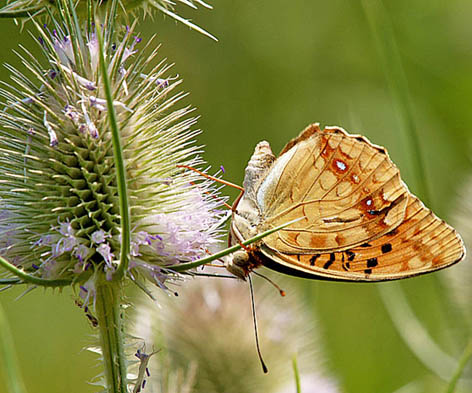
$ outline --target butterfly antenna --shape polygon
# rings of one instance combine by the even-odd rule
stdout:
[[[269,278],[266,276],[262,274],[255,271],[252,271],[252,273],[264,279],[274,286],[279,292],[282,297],[286,295],[286,292],[277,284]]]
[[[262,367],[264,373],[268,373],[268,370],[266,365],[265,364],[260,350],[258,334],[257,322],[255,306],[253,286],[251,276],[249,275],[248,277],[250,289],[251,301],[253,319],[255,335],[256,345],[258,356],[261,363]]]
[[[175,165],[179,168],[184,168],[193,171],[206,178],[237,189],[243,192],[244,192],[244,188],[240,186],[222,179],[209,175],[197,169],[187,165],[178,164],[180,165]]]

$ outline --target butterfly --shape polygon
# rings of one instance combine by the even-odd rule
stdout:
[[[318,124],[311,124],[298,137],[288,142],[278,157],[274,156],[268,143],[264,141],[258,144],[246,168],[243,185],[244,191],[233,205],[229,242],[234,245],[270,229],[297,219],[294,223],[233,254],[226,267],[229,271],[244,280],[251,271],[261,265],[286,274],[314,279],[341,281],[373,281],[396,280],[431,272],[450,266],[464,258],[465,250],[462,239],[454,229],[438,217],[410,192],[401,179],[399,171],[384,148],[373,144],[363,136],[350,134],[339,127],[327,127],[322,131]]]

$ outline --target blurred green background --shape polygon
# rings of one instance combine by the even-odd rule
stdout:
[[[276,153],[310,122],[319,122],[323,125],[338,125],[353,133],[361,133],[377,144],[385,146],[413,192],[417,191],[410,152],[402,125],[402,117],[389,89],[381,60],[361,2],[349,0],[320,1],[316,0],[262,0],[246,1],[213,1],[214,10],[178,8],[180,12],[218,37],[218,44],[167,18],[157,16],[138,28],[145,39],[157,33],[157,41],[162,42],[161,56],[176,64],[172,71],[184,79],[184,89],[192,94],[185,101],[194,105],[201,116],[199,127],[204,131],[197,141],[206,146],[204,157],[215,169],[224,164],[226,180],[241,184],[245,166],[257,142],[266,138]],[[414,118],[420,139],[432,207],[441,218],[449,218],[458,203],[457,190],[469,179],[472,117],[472,3],[464,0],[398,0],[385,5],[392,23],[410,90]],[[327,370],[338,380],[342,392],[382,393],[393,392],[413,381],[420,381],[424,392],[443,392],[446,385],[420,362],[401,338],[383,304],[376,284],[339,284],[293,279],[302,289],[319,322]],[[92,329],[80,309],[74,306],[70,290],[56,292],[37,290],[16,301],[23,289],[15,289],[1,294],[0,299],[9,319],[22,371],[29,393],[92,392],[98,390],[85,383],[101,371],[95,357],[81,349],[91,342]],[[445,272],[400,282],[417,316],[444,351],[458,359],[471,336],[460,310],[452,302]],[[21,32],[11,21],[1,20],[0,28],[2,39],[1,63],[20,64],[12,52],[21,43],[31,50],[38,50],[28,33],[29,25]],[[0,80],[8,80],[8,73],[2,68]],[[8,391],[0,378],[0,392]],[[233,197],[237,194],[231,190],[226,190]]]

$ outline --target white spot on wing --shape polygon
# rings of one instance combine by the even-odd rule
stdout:
[[[337,160],[336,161],[336,165],[339,170],[344,171],[345,171],[347,167],[345,163],[343,161]]]

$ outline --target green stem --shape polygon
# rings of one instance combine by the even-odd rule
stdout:
[[[230,254],[242,248],[242,245],[249,245],[259,240],[292,224],[299,221],[305,217],[301,217],[271,229],[251,238],[233,246],[211,255],[205,258],[202,258],[196,261],[187,263],[182,263],[177,265],[167,266],[165,268],[177,272],[182,272],[191,269],[195,268],[218,259],[222,257]]]
[[[120,262],[118,268],[113,276],[113,280],[120,280],[124,275],[128,268],[130,247],[130,216],[128,196],[126,174],[119,128],[113,102],[114,101],[111,89],[111,86],[107,70],[107,65],[104,55],[105,51],[102,32],[98,20],[95,24],[99,45],[100,71],[103,82],[107,104],[107,111],[111,130],[114,156],[114,160],[116,171],[117,185],[119,200],[119,205],[121,221],[121,239]]]
[[[30,275],[9,262],[7,260],[0,256],[0,266],[4,267],[5,269],[9,271],[22,280],[26,283],[33,284],[40,286],[49,287],[59,287],[71,285],[72,281],[71,279],[59,279],[53,280],[45,279]]]
[[[297,393],[301,393],[301,385],[299,372],[297,360],[296,356],[293,356],[292,361],[292,366],[294,371],[296,387],[296,391]]]
[[[4,376],[4,381],[5,386],[8,386],[8,392],[13,393],[27,393],[18,367],[18,362],[13,345],[13,340],[10,329],[1,304],[0,305],[0,358],[3,362]]]
[[[374,38],[376,46],[381,58],[385,75],[395,103],[399,111],[401,119],[403,122],[403,129],[408,139],[409,155],[413,160],[413,166],[417,189],[417,193],[428,207],[431,202],[426,179],[422,156],[421,148],[413,114],[414,113],[407,80],[398,48],[390,18],[381,0],[362,0],[362,4]]]
[[[457,383],[459,380],[464,370],[464,369],[471,358],[472,356],[472,340],[469,342],[464,350],[463,354],[454,373],[454,374],[451,379],[447,388],[446,393],[453,393],[455,390]]]
[[[124,333],[122,323],[120,302],[122,298],[122,280],[128,267],[130,247],[130,217],[126,174],[120,132],[113,102],[114,101],[105,56],[105,49],[100,22],[96,21],[95,25],[99,46],[100,73],[103,83],[107,104],[107,112],[111,130],[118,192],[121,223],[121,240],[120,263],[111,281],[107,281],[103,278],[98,282],[96,291],[95,306],[100,334],[100,340],[102,352],[108,393],[127,393],[127,371],[126,356],[124,350]]]
[[[95,302],[95,311],[98,322],[99,334],[104,366],[104,370],[107,387],[107,393],[128,393],[126,375],[127,371],[126,356],[124,350],[124,334],[122,324],[120,302],[122,298],[122,288],[120,282],[110,281],[106,281],[103,277],[102,281],[97,283]]]

